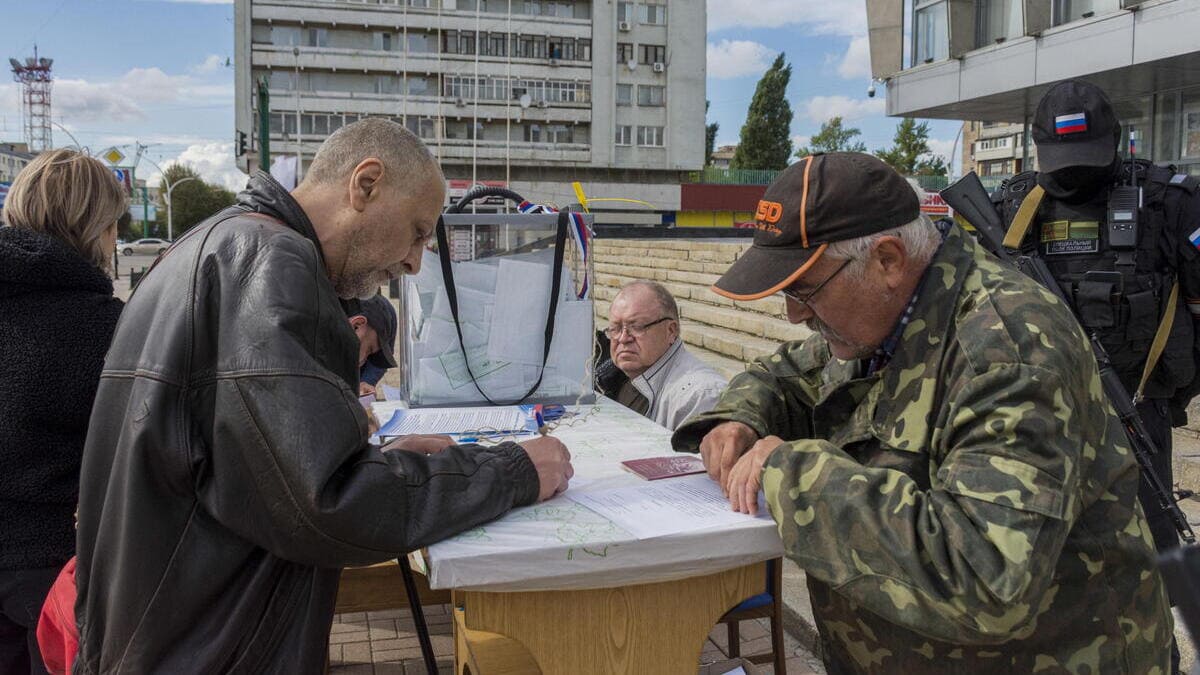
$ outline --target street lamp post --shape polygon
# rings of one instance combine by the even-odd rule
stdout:
[[[197,176],[188,176],[169,184],[168,182],[165,198],[167,208],[168,222],[168,240],[173,242],[173,229],[172,204],[171,193],[176,186],[181,184],[190,180],[196,180]],[[165,183],[167,179],[166,172],[155,161],[145,156],[140,157],[149,162],[158,169]]]
[[[196,180],[196,176],[187,176],[168,185],[165,201],[166,201],[168,221],[168,241],[173,241],[173,227],[172,204],[171,194],[174,188],[181,184],[192,180]],[[164,178],[165,181],[165,173]]]

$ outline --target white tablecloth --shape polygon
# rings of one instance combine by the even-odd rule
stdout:
[[[598,588],[665,581],[706,574],[780,556],[783,550],[773,521],[767,516],[706,530],[638,540],[612,522],[561,496],[546,502],[513,510],[499,519],[429,547],[430,584],[434,589],[453,588],[498,591],[551,590]],[[553,432],[571,451],[576,474],[570,490],[596,490],[644,483],[642,479],[621,468],[621,460],[670,455],[670,431],[606,398],[593,406],[581,406],[579,413],[594,411],[581,422],[563,424]],[[381,420],[387,419],[398,404],[376,403],[376,412]]]

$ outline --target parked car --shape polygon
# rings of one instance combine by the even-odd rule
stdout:
[[[135,254],[144,255],[157,255],[165,251],[170,244],[170,242],[160,239],[154,238],[143,238],[124,245],[120,250],[123,255],[128,256]]]

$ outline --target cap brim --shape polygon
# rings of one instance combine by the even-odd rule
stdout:
[[[761,299],[785,289],[806,273],[825,251],[829,244],[823,244],[814,249],[775,249],[753,246],[746,250],[717,281],[712,287],[713,291],[730,299],[744,301]]]
[[[1083,142],[1044,144],[1037,147],[1037,159],[1039,171],[1051,172],[1072,166],[1087,166],[1100,167],[1109,165],[1114,159],[1116,151],[1113,140],[1109,138]]]

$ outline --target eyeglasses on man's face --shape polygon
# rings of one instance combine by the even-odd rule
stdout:
[[[611,324],[604,329],[604,333],[608,339],[613,340],[617,339],[622,333],[627,332],[634,338],[638,338],[644,335],[650,328],[663,322],[671,320],[673,317],[663,317],[654,321],[642,324],[629,323],[623,324]]]
[[[788,288],[780,291],[784,296],[802,305],[809,306],[815,296],[823,288],[847,266],[852,261],[846,258],[839,267],[816,286],[807,292],[798,291]]]

